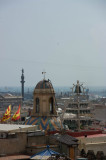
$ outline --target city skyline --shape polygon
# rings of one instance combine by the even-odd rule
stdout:
[[[46,73],[46,79],[50,79],[54,86],[70,86],[78,80],[83,83],[87,86],[106,86],[106,76],[105,71],[106,65],[105,61],[106,57],[106,23],[105,19],[106,13],[106,1],[104,0],[99,1],[99,0],[94,1],[74,0],[76,1],[69,0],[65,1],[61,0],[55,1],[57,0],[52,1],[46,0],[45,1],[39,0],[34,1],[34,0],[29,1],[27,0],[17,1],[9,0],[0,0],[0,39],[0,72],[1,74],[0,87],[5,86],[20,86],[21,74],[22,67],[24,69],[25,81],[25,86],[35,86],[39,81],[43,79],[42,73],[45,69]]]

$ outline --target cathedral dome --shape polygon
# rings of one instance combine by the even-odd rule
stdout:
[[[35,88],[36,89],[53,89],[52,82],[51,84],[50,80],[43,80],[39,82],[38,83]]]

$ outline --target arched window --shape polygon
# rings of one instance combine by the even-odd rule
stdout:
[[[36,113],[39,113],[39,98],[36,98]]]
[[[50,110],[50,114],[53,114],[53,98],[52,96],[49,100]]]

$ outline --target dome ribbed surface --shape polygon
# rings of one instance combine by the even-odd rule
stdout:
[[[52,83],[48,80],[43,80],[39,82],[38,83],[35,88],[36,89],[53,89]]]

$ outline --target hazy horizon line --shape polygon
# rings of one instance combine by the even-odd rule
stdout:
[[[0,88],[19,88],[20,87],[21,89],[21,86],[0,86]],[[93,85],[89,85],[91,86],[86,85],[88,86],[82,85],[87,88],[92,87],[106,87],[106,86],[102,86],[98,85],[99,86],[95,85],[97,86]],[[61,86],[55,85],[57,86],[54,85],[53,87],[55,88],[56,87],[63,88],[64,87],[69,88],[74,86]],[[24,86],[24,88],[32,87],[35,88],[37,86]]]

